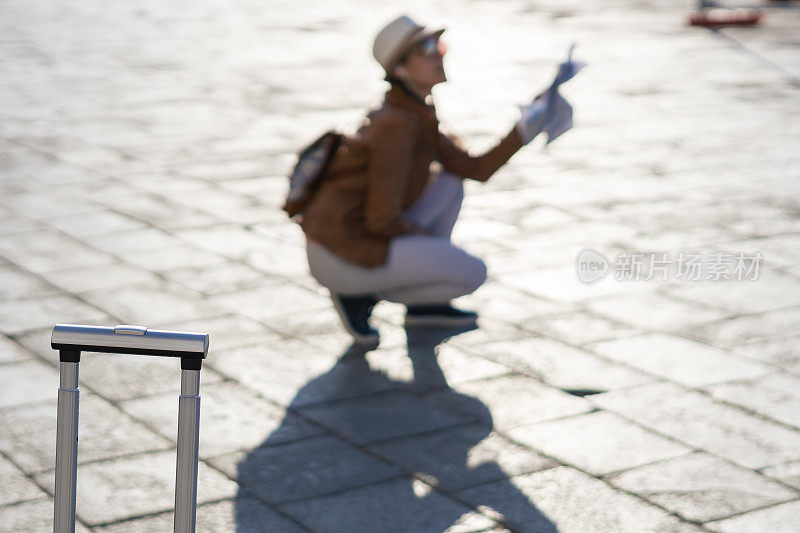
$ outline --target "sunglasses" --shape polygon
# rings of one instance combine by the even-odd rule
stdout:
[[[434,36],[426,39],[417,45],[416,50],[422,57],[429,58],[436,56],[437,54],[443,56],[446,52],[446,45],[440,40],[438,36]]]

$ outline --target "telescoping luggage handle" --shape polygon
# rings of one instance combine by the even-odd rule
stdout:
[[[175,497],[174,528],[175,533],[190,533],[195,532],[200,407],[199,374],[209,346],[209,335],[204,333],[151,330],[141,326],[119,325],[115,327],[63,324],[56,324],[52,332],[51,345],[60,354],[60,384],[58,395],[55,490],[54,533],[73,533],[75,529],[77,470],[78,415],[79,409],[78,368],[81,352],[103,352],[174,357],[181,358],[181,393],[179,399],[178,434]]]

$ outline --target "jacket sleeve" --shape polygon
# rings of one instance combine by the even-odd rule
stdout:
[[[439,150],[437,159],[447,171],[463,178],[467,178],[485,182],[521,148],[523,145],[515,126],[496,146],[483,154],[478,156],[473,156],[461,148],[447,135],[440,133],[439,138]]]
[[[376,236],[391,237],[418,232],[419,228],[406,217],[403,203],[406,185],[411,168],[413,141],[416,137],[416,130],[419,126],[414,119],[399,111],[383,111],[372,118],[366,141],[369,149],[368,182],[365,205],[365,224],[368,231]]]

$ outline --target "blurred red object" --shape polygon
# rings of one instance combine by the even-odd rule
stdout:
[[[710,27],[735,25],[737,26],[756,25],[760,23],[763,17],[763,13],[754,9],[728,9],[719,8],[691,12],[689,16],[689,25]]]

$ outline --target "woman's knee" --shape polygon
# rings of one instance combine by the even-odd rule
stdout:
[[[447,281],[462,287],[464,294],[469,294],[475,291],[486,281],[487,275],[487,266],[483,260],[448,242],[447,241],[445,251],[439,262],[438,270],[441,272],[446,272]]]
[[[466,290],[465,294],[470,294],[483,285],[487,278],[487,267],[484,261],[477,257],[469,255],[469,261],[465,262],[463,273],[463,284]]]
[[[474,277],[473,282],[474,287],[473,292],[478,288],[484,284],[487,278],[488,271],[486,263],[482,260],[476,257],[475,275],[475,279]]]

